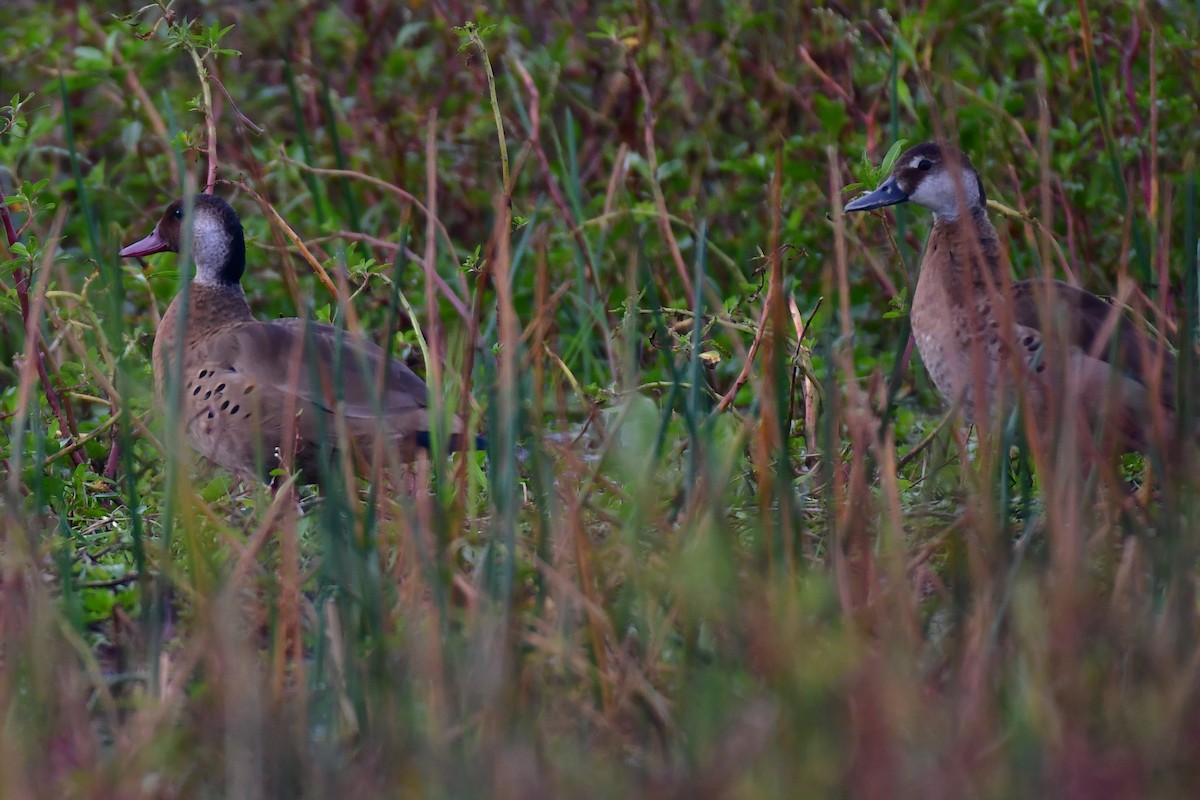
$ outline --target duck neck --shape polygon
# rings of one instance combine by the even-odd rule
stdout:
[[[240,284],[207,284],[193,281],[189,287],[187,328],[190,338],[199,338],[212,331],[242,322],[251,321],[253,317]]]
[[[933,263],[944,265],[945,274],[941,278],[964,290],[983,291],[994,291],[1000,286],[1003,257],[997,232],[983,207],[971,208],[970,213],[953,219],[938,218],[935,222],[928,246],[933,249],[929,256],[939,256],[932,259]]]

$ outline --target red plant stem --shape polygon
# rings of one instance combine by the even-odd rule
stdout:
[[[28,313],[28,293],[27,278],[23,266],[18,266],[16,272],[16,288],[21,309],[23,321],[27,319]],[[2,218],[9,248],[17,242],[17,236],[5,198],[0,191],[0,218]]]
[[[115,435],[112,440],[112,445],[104,468],[103,477],[113,479],[116,475],[116,471],[120,456],[120,441]]]
[[[1139,85],[1132,75],[1134,60],[1139,52],[1141,29],[1139,16],[1135,13],[1132,23],[1129,40],[1123,50],[1121,60],[1121,72],[1125,85],[1125,93],[1136,132],[1140,136],[1145,128],[1145,121],[1139,109],[1136,91]],[[1146,207],[1151,208],[1153,193],[1150,172],[1150,161],[1147,155],[1143,152],[1138,161],[1143,196]],[[1153,62],[1150,69],[1153,78]]]
[[[71,440],[78,439],[78,433],[70,423],[58,394],[51,382],[45,366],[41,342],[33,350],[38,373],[47,401],[59,424],[61,432],[69,436]],[[16,271],[16,286],[24,330],[29,330],[29,313],[28,284],[30,276],[21,264]],[[6,199],[0,191],[0,217],[3,221],[8,249],[17,243],[17,236]],[[71,452],[71,456],[76,465],[84,464],[84,454],[77,448]],[[35,326],[33,335],[41,337]]]

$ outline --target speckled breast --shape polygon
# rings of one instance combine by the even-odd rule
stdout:
[[[912,331],[917,348],[935,386],[949,405],[959,404],[967,422],[975,422],[977,408],[976,397],[980,391],[985,398],[996,398],[998,377],[1003,364],[1003,347],[997,324],[990,303],[983,302],[969,306],[948,302],[946,286],[935,280],[920,280],[915,294],[911,315]]]

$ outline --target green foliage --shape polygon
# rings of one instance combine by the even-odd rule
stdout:
[[[926,219],[909,213],[834,226],[832,205],[880,183],[906,145],[941,136],[960,143],[983,174],[1015,278],[1070,272],[1093,292],[1118,296],[1131,276],[1148,297],[1132,303],[1162,332],[1195,326],[1195,57],[1200,20],[1187,4],[839,4],[498,2],[464,20],[453,4],[153,3],[123,17],[87,1],[65,14],[52,4],[7,0],[0,114],[0,185],[18,239],[0,253],[0,702],[0,793],[45,796],[851,796],[1195,796],[1196,772],[1195,478],[1136,455],[1105,476],[1029,446],[1016,417],[994,449],[949,422],[919,363],[906,364],[907,310]],[[157,321],[186,271],[173,255],[120,264],[119,246],[147,234],[166,202],[212,179],[240,212],[248,240],[247,296],[260,319],[301,315],[362,329],[431,380],[443,428],[460,411],[488,438],[488,452],[435,458],[389,483],[302,487],[298,517],[288,500],[194,461],[155,403],[149,353]],[[840,332],[837,236],[844,236],[852,342]]]

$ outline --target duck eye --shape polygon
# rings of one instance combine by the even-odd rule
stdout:
[[[182,207],[174,209],[173,215],[175,219],[182,220],[183,216],[183,212]]]
[[[917,166],[919,170],[924,171],[929,171],[932,166],[932,162],[927,159],[921,159]]]

